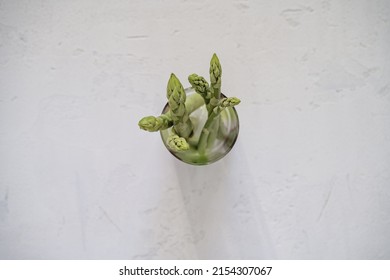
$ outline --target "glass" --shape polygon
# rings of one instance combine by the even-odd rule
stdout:
[[[178,159],[186,163],[194,165],[205,165],[213,163],[224,157],[233,147],[237,139],[239,131],[239,121],[237,113],[234,107],[229,107],[220,112],[218,129],[215,140],[206,147],[204,152],[200,153],[197,148],[198,143],[203,127],[207,120],[207,110],[204,104],[190,114],[190,118],[194,126],[193,135],[187,140],[190,145],[190,149],[186,151],[175,152],[170,150],[167,145],[167,139],[172,133],[172,127],[164,130],[160,131],[161,136],[164,144],[170,153]],[[192,94],[197,94],[191,87],[186,90],[187,97]],[[169,109],[168,102],[163,109],[162,114],[168,113]],[[222,98],[227,96],[221,94]]]

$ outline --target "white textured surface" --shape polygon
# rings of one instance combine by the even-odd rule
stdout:
[[[386,0],[326,1],[295,0],[291,1],[107,1],[100,0],[66,1],[9,1],[0,1],[0,258],[73,258],[186,259],[190,258],[373,259],[390,258],[390,3]],[[192,71],[207,76],[209,59],[214,51],[219,55],[224,70],[223,92],[243,99],[238,109],[241,125],[239,140],[233,150],[224,160],[207,167],[195,167],[181,164],[165,150],[158,134],[149,134],[138,129],[137,122],[142,116],[159,113],[165,103],[165,87],[170,73],[174,72],[184,81]]]

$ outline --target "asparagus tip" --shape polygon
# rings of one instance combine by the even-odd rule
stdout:
[[[189,145],[186,140],[186,139],[177,135],[172,135],[168,138],[167,143],[168,147],[173,151],[179,152],[180,151],[185,151],[189,149]]]

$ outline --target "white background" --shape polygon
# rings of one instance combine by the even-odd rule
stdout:
[[[0,259],[256,259],[390,259],[390,2],[385,0],[326,1],[199,1],[112,1],[94,0],[72,1],[0,1]],[[207,77],[210,58],[214,52],[218,53],[223,69],[222,89],[226,95],[239,97],[242,101],[238,108],[241,128],[238,141],[229,155],[213,165],[202,167],[189,166],[176,160],[165,149],[158,134],[138,130],[138,120],[145,115],[158,115],[166,102],[165,89],[170,73],[175,72],[186,88],[186,76],[194,72]]]

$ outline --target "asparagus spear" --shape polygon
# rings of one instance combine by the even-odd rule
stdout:
[[[167,93],[168,101],[170,108],[171,115],[173,122],[173,128],[178,135],[182,137],[187,138],[192,134],[193,128],[192,122],[189,118],[189,114],[185,107],[186,95],[184,89],[182,85],[176,76],[172,73],[168,82],[167,89]]]
[[[219,100],[218,105],[214,108],[213,112],[217,115],[224,109],[228,107],[233,107],[237,105],[242,101],[236,97],[229,97],[227,98],[223,98]]]
[[[189,81],[191,85],[195,90],[195,91],[203,97],[206,105],[209,103],[212,96],[212,94],[210,90],[210,87],[208,83],[205,79],[205,78],[196,74],[191,74],[188,78]]]
[[[169,136],[167,140],[167,144],[170,150],[177,152],[189,150],[189,145],[185,139],[185,138],[179,136],[175,134],[173,134]]]
[[[212,146],[219,128],[218,121],[219,123],[219,116],[222,110],[228,107],[233,107],[239,104],[240,100],[234,96],[229,98],[224,98],[218,101],[217,105],[209,116],[205,124],[200,137],[199,140],[198,150],[200,154],[204,154],[206,150],[207,146]]]
[[[141,129],[151,132],[153,132],[169,128],[173,125],[173,122],[170,116],[170,114],[164,114],[157,117],[153,116],[148,116],[141,119],[138,124]]]
[[[153,132],[166,129],[173,126],[173,122],[170,110],[168,112],[157,117],[153,116],[148,116],[141,119],[138,124],[141,129],[151,132]],[[185,103],[186,108],[188,113],[190,114],[204,104],[204,100],[199,94],[194,94],[187,97]]]
[[[211,98],[209,108],[209,114],[211,114],[211,112],[217,105],[220,98],[221,90],[221,80],[222,70],[221,65],[218,58],[216,54],[214,53],[212,58],[210,62],[210,67],[209,71],[210,75],[210,89],[212,97]]]

